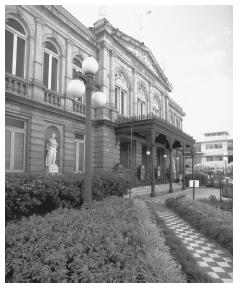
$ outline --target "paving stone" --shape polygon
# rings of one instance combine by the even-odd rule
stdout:
[[[232,282],[233,275],[232,273],[233,269],[232,264],[232,256],[226,251],[222,251],[217,244],[211,243],[213,242],[207,239],[207,238],[192,227],[177,215],[161,204],[158,203],[158,207],[156,212],[160,218],[164,221],[167,227],[171,229],[175,232],[177,237],[179,237],[185,246],[187,248],[203,271],[213,278],[215,283],[225,283]],[[152,199],[150,202],[154,202]]]

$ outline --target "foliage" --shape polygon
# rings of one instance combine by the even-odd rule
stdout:
[[[231,212],[226,212],[211,206],[207,204],[197,200],[190,200],[182,198],[170,198],[166,200],[166,206],[172,209],[181,217],[187,221],[197,229],[211,239],[215,240],[217,242],[232,253],[233,245],[233,220]]]
[[[186,282],[191,283],[209,283],[213,282],[212,278],[203,272],[192,255],[183,243],[181,239],[176,236],[175,232],[167,227],[163,220],[159,217],[155,211],[158,209],[157,205],[151,202],[150,207],[152,211],[152,214],[156,221],[157,226],[161,229],[164,236],[166,245],[170,248],[170,253],[174,258],[181,266],[183,271],[186,276]]]
[[[14,223],[9,223],[6,227],[6,255],[5,282],[48,282],[52,283],[56,282],[79,283],[88,282],[92,283],[121,282],[146,282],[150,279],[154,282],[174,282],[182,279],[179,273],[175,274],[178,270],[168,254],[167,249],[159,235],[155,235],[151,223],[143,223],[142,208],[138,205],[134,208],[132,200],[115,197],[110,197],[100,202],[95,202],[90,209],[72,209],[60,208],[44,216],[31,216]]]
[[[199,180],[199,185],[206,185],[208,182],[208,177],[205,173],[199,172],[195,172],[194,175],[194,180]],[[192,174],[185,174],[185,182],[187,187],[189,184],[189,180],[192,180]]]
[[[138,221],[136,228],[138,232],[143,243],[143,247],[141,251],[139,251],[137,256],[138,260],[138,269],[139,273],[144,280],[144,282],[152,283],[156,282],[161,283],[175,283],[184,282],[184,278],[182,274],[180,269],[176,263],[172,258],[169,252],[169,248],[165,245],[165,241],[163,233],[159,233],[159,229],[153,224],[151,220],[151,216],[146,205],[143,201],[138,200],[134,200],[135,206],[136,214]]]
[[[82,176],[77,174],[61,175],[34,175],[24,174],[12,175],[7,174],[5,184],[5,209],[6,220],[19,219],[24,216],[29,216],[35,214],[43,215],[59,207],[65,208],[80,208],[83,203],[83,193],[84,181]],[[122,196],[127,193],[128,184],[127,180],[117,175],[111,174],[105,174],[103,175],[98,175],[93,177],[92,193],[93,199],[98,201],[111,195]]]
[[[214,195],[210,195],[208,199],[204,198],[205,199],[198,199],[201,201],[217,208],[219,208],[225,211],[227,211],[232,212],[233,206],[233,201],[231,200],[223,200],[221,203]]]

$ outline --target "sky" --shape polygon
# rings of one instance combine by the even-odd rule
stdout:
[[[186,114],[183,121],[183,131],[193,136],[195,140],[201,140],[204,132],[227,131],[232,135],[233,125],[233,59],[232,51],[233,45],[232,6],[228,5],[186,6],[179,6],[173,5],[169,6],[157,5],[113,6],[107,5],[103,6],[87,6],[83,5],[75,6],[63,6],[88,28],[99,19],[104,17],[108,19],[112,25],[127,34],[143,42],[150,49],[166,75],[173,86],[173,91],[169,94],[183,109]]]

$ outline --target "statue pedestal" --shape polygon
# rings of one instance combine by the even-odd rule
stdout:
[[[51,165],[46,167],[46,172],[51,173],[59,173],[59,167],[55,165]]]

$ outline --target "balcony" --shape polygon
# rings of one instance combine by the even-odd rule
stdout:
[[[5,73],[5,91],[19,96],[28,97],[29,87],[30,83],[27,81],[23,79],[7,73]]]
[[[54,107],[57,108],[62,108],[64,105],[64,95],[54,91],[49,90],[45,88],[44,89],[44,99],[45,103],[49,104]]]
[[[73,106],[73,111],[79,114],[81,114],[85,115],[86,113],[85,109],[86,111],[85,105],[84,103],[74,100],[72,100]]]
[[[133,116],[129,117],[118,115],[117,120],[116,118],[115,122],[118,126],[119,132],[122,128],[122,131],[124,131],[125,127],[131,127],[129,126],[140,127],[141,125],[141,129],[149,129],[155,126],[151,126],[152,124],[157,126],[160,130],[163,129],[168,131],[172,135],[178,135],[181,137],[183,137],[188,140],[190,144],[194,143],[194,140],[192,136],[182,131],[182,129],[175,126],[173,124],[166,120],[152,113],[147,113],[149,114],[138,116]]]

